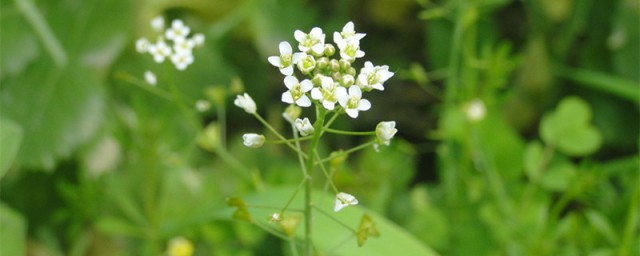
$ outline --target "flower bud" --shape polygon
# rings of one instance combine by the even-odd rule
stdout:
[[[296,105],[294,104],[290,104],[285,110],[282,115],[284,119],[291,123],[294,123],[297,118],[299,117],[302,111],[302,109]]]
[[[304,53],[301,53],[299,62],[297,64],[298,69],[304,74],[308,74],[315,69],[316,65],[316,63],[315,59],[312,55],[308,55]]]
[[[395,127],[396,124],[395,121],[384,121],[379,123],[376,127],[376,131],[375,132],[378,140],[381,144],[389,146],[391,140],[397,132],[397,130]]]
[[[329,67],[332,72],[339,72],[340,70],[340,65],[338,60],[334,59],[332,59],[329,64]]]
[[[221,143],[220,136],[220,131],[219,127],[217,123],[210,123],[198,136],[197,141],[199,146],[209,151],[215,151]]]
[[[322,70],[326,69],[329,65],[329,59],[326,57],[322,57],[316,60],[316,68]]]
[[[253,133],[248,133],[243,135],[243,144],[248,147],[257,148],[261,147],[264,144],[265,140],[265,136]]]
[[[352,67],[348,68],[350,69],[347,69],[345,73],[351,75],[355,77],[356,73],[356,69]]]
[[[247,113],[251,114],[255,114],[257,109],[256,105],[252,98],[246,93],[242,94],[244,95],[238,95],[234,102],[235,105],[244,109]]]
[[[351,63],[348,61],[344,59],[340,59],[339,62],[341,72],[342,71],[346,71],[351,67]]]
[[[342,75],[342,76],[341,80],[339,80],[341,85],[348,88],[349,87],[355,83],[355,79],[352,75],[346,74]]]
[[[323,52],[325,56],[330,57],[335,54],[335,47],[331,44],[325,44],[324,47],[324,52]]]

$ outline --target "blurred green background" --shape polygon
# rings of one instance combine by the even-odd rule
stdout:
[[[282,75],[265,60],[278,52],[279,41],[295,42],[292,31],[322,27],[328,39],[348,21],[354,21],[356,30],[367,34],[360,44],[366,59],[377,65],[388,65],[395,76],[385,84],[386,91],[368,96],[374,107],[356,120],[338,119],[339,128],[371,131],[379,121],[395,120],[399,131],[391,146],[378,153],[367,149],[335,165],[335,184],[361,199],[357,212],[372,212],[383,231],[380,238],[370,238],[363,248],[333,247],[331,229],[316,238],[318,250],[328,255],[385,255],[379,248],[410,244],[402,254],[417,255],[433,251],[445,255],[640,255],[640,167],[638,155],[640,87],[640,3],[636,0],[438,0],[332,0],[326,1],[262,0],[105,1],[93,0],[0,0],[0,255],[159,255],[165,253],[169,239],[183,236],[193,243],[195,255],[292,255],[286,242],[247,222],[232,219],[224,198],[235,196],[279,207],[302,178],[294,155],[281,145],[256,150],[243,147],[240,137],[245,132],[269,132],[231,102],[237,93],[248,91],[258,104],[258,111],[279,130],[287,131],[281,112]],[[135,40],[153,35],[149,22],[156,15],[184,20],[192,31],[206,35],[205,46],[194,51],[195,62],[185,71],[177,71],[135,51]],[[207,99],[213,106],[205,112],[182,108],[174,100],[161,97],[142,83],[145,69],[158,75],[157,89],[172,92],[166,81],[174,81],[186,103]],[[325,152],[357,146],[360,140],[329,137],[322,145]],[[483,102],[486,114],[480,121],[469,120],[466,110],[475,99]]]

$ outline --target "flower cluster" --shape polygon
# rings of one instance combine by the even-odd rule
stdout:
[[[158,16],[151,21],[151,27],[158,35],[156,42],[152,42],[145,38],[141,38],[136,41],[136,50],[141,53],[149,53],[157,63],[161,63],[168,58],[175,66],[179,70],[185,70],[194,60],[192,52],[194,48],[203,46],[205,39],[204,35],[199,33],[195,34],[189,38],[190,28],[184,24],[182,20],[176,19],[171,22],[171,26],[165,30],[165,23],[163,17]]]
[[[294,104],[300,107],[308,107],[315,103],[321,104],[324,108],[330,111],[335,109],[338,104],[340,107],[339,111],[343,111],[352,118],[357,118],[360,111],[368,111],[371,107],[371,103],[362,97],[364,92],[369,92],[373,90],[384,90],[383,83],[393,76],[387,65],[375,66],[370,62],[365,62],[359,74],[352,65],[356,59],[361,58],[366,54],[360,48],[360,40],[365,37],[365,33],[355,33],[353,22],[348,22],[343,28],[341,32],[334,32],[333,40],[339,51],[339,58],[331,58],[336,52],[335,46],[329,43],[325,43],[325,35],[321,28],[315,27],[308,33],[298,30],[293,34],[298,44],[298,52],[293,52],[292,46],[286,41],[279,43],[280,55],[268,57],[268,62],[277,67],[284,76],[284,84],[287,89],[282,95],[281,100],[285,103]],[[295,73],[296,68],[304,76],[308,76],[308,79],[300,80]]]

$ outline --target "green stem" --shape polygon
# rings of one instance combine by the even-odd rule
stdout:
[[[362,136],[375,135],[375,131],[358,132],[354,131],[348,131],[333,129],[329,128],[325,128],[325,131],[330,133],[346,135]]]
[[[313,169],[315,162],[312,156],[316,155],[318,143],[322,134],[322,129],[324,128],[324,124],[326,113],[325,109],[316,105],[317,120],[314,124],[315,133],[314,134],[311,143],[306,164],[307,175],[305,183],[305,202],[304,206],[305,224],[305,255],[309,256],[313,255],[312,232],[312,206],[313,208],[312,195]]]
[[[19,10],[35,31],[39,37],[48,53],[49,53],[58,67],[66,66],[68,59],[67,54],[49,26],[48,25],[42,15],[38,10],[32,0],[14,0],[15,3]]]
[[[320,157],[318,153],[316,152],[315,156],[316,160],[320,166],[320,167],[328,182],[331,186],[336,194],[340,192],[338,190],[337,188],[333,182],[330,175],[327,171],[323,163],[321,162],[320,161]]]
[[[147,84],[141,80],[131,75],[120,71],[115,74],[116,79],[126,82],[130,83],[150,93],[160,97],[169,101],[175,102],[176,98],[171,94],[157,87],[151,86]]]
[[[307,155],[298,148],[296,147],[291,143],[282,135],[265,120],[256,112],[257,113],[253,113],[253,116],[261,122],[268,129],[273,133],[282,141],[284,141],[286,145],[296,152],[296,153],[301,154],[307,159]],[[294,131],[295,133],[295,128]]]
[[[360,145],[347,150],[342,152],[342,154],[350,154],[357,151],[371,146],[377,142],[374,140]],[[321,160],[318,160],[317,164],[318,163],[324,163],[331,160],[338,156],[333,155],[335,156],[330,156]]]
[[[202,130],[192,111],[187,106],[181,93],[178,89],[173,78],[173,66],[168,61],[166,66],[165,64],[166,72],[169,81],[168,82],[169,86],[178,106],[178,107],[184,116],[196,130]]]

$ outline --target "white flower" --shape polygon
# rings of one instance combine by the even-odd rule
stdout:
[[[328,110],[333,110],[338,99],[347,96],[347,92],[345,88],[341,86],[334,82],[332,78],[328,77],[321,77],[321,88],[315,87],[311,90],[311,97],[316,100],[318,100],[322,102],[324,108]]]
[[[251,114],[255,114],[257,108],[255,103],[251,97],[246,93],[242,94],[244,95],[238,95],[236,99],[234,100],[234,104],[239,107],[244,109],[247,113]]]
[[[195,44],[196,47],[200,47],[204,45],[205,40],[205,36],[203,34],[199,33],[198,33],[194,35],[193,35],[192,39]]]
[[[144,53],[148,51],[149,50],[150,42],[145,38],[141,38],[136,41],[136,51],[140,53]]]
[[[311,134],[314,132],[314,128],[309,119],[305,117],[306,118],[302,119],[297,118],[294,123],[295,126],[302,136],[306,136]]]
[[[190,28],[187,26],[185,26],[182,20],[177,19],[172,21],[171,28],[167,29],[165,33],[166,38],[170,40],[175,40],[178,38],[186,38],[190,31]]]
[[[356,33],[354,29],[354,23],[350,21],[343,27],[342,32],[334,32],[333,39],[335,43],[339,45],[344,42],[350,40],[354,40],[358,41],[362,39],[366,34],[362,33]]]
[[[188,65],[192,64],[194,59],[192,54],[189,52],[177,52],[172,55],[171,56],[171,60],[178,70],[185,70]]]
[[[282,218],[280,214],[278,213],[274,213],[270,215],[269,219],[269,223],[274,222],[278,222],[282,221]]]
[[[373,66],[371,62],[367,61],[364,66],[361,70],[355,83],[365,91],[369,91],[373,89],[384,90],[384,88],[382,84],[394,75],[393,72],[389,72],[388,69],[389,67],[387,65],[379,66]]]
[[[290,90],[288,90],[282,94],[281,99],[283,102],[291,104],[296,104],[301,107],[307,107],[311,106],[311,102],[306,93],[310,91],[314,87],[311,81],[307,79],[303,80],[302,82],[298,82],[297,78],[293,76],[286,76],[284,80],[284,85]]]
[[[305,53],[299,53],[298,58],[297,65],[298,69],[304,74],[307,74],[314,70],[316,66],[316,61],[314,57]]]
[[[171,56],[172,52],[171,48],[162,40],[161,40],[156,43],[157,44],[150,45],[149,44],[148,51],[153,57],[155,62],[160,63],[162,63],[165,59],[167,57]]]
[[[352,195],[342,192],[341,192],[337,194],[335,201],[334,207],[334,211],[337,212],[344,208],[345,207],[352,205],[356,205],[358,204],[358,200]]]
[[[357,40],[349,40],[345,41],[341,41],[343,42],[337,44],[340,50],[340,54],[341,58],[351,62],[355,61],[356,58],[360,58],[364,56],[365,55],[364,51],[360,50],[359,41]]]
[[[310,50],[317,55],[322,55],[324,51],[324,45],[325,35],[319,27],[313,27],[309,34],[307,34],[297,29],[294,33],[295,38],[299,43],[298,47],[300,51],[310,53]]]
[[[361,89],[357,86],[349,87],[348,95],[344,95],[338,99],[339,103],[345,110],[348,115],[353,118],[357,118],[359,111],[365,111],[371,108],[371,103],[367,100],[362,98],[362,93]]]
[[[302,109],[296,105],[292,104],[293,105],[289,105],[285,110],[282,115],[284,119],[291,123],[294,123],[295,121],[300,115],[302,111]]]
[[[203,100],[198,100],[195,105],[196,108],[199,112],[203,112],[209,110],[211,106],[211,103],[209,101]]]
[[[300,53],[292,53],[292,49],[291,45],[287,42],[284,41],[279,44],[280,56],[272,56],[268,57],[268,61],[274,66],[278,67],[281,73],[288,76],[293,74],[293,65],[299,62],[300,57]]]
[[[144,78],[147,83],[153,86],[155,86],[157,83],[157,79],[154,73],[148,70],[144,72]]]
[[[465,109],[467,117],[470,121],[475,122],[482,120],[485,117],[486,113],[486,109],[485,105],[482,100],[478,99],[474,99],[474,100],[467,104],[466,109]]]
[[[390,141],[394,136],[397,132],[397,129],[395,128],[396,122],[394,121],[383,121],[378,124],[375,131],[378,142],[379,142],[384,145],[390,145]]]
[[[152,19],[150,23],[153,30],[157,32],[159,32],[163,30],[165,25],[165,22],[163,17],[161,16],[156,16],[156,17]]]
[[[174,46],[173,44],[174,52],[179,53],[187,54],[191,55],[192,53],[192,49],[196,46],[196,42],[192,39],[180,37],[174,40]]]
[[[265,136],[258,134],[252,133],[248,133],[243,135],[243,144],[248,147],[257,148],[261,147],[264,144],[265,140]]]

